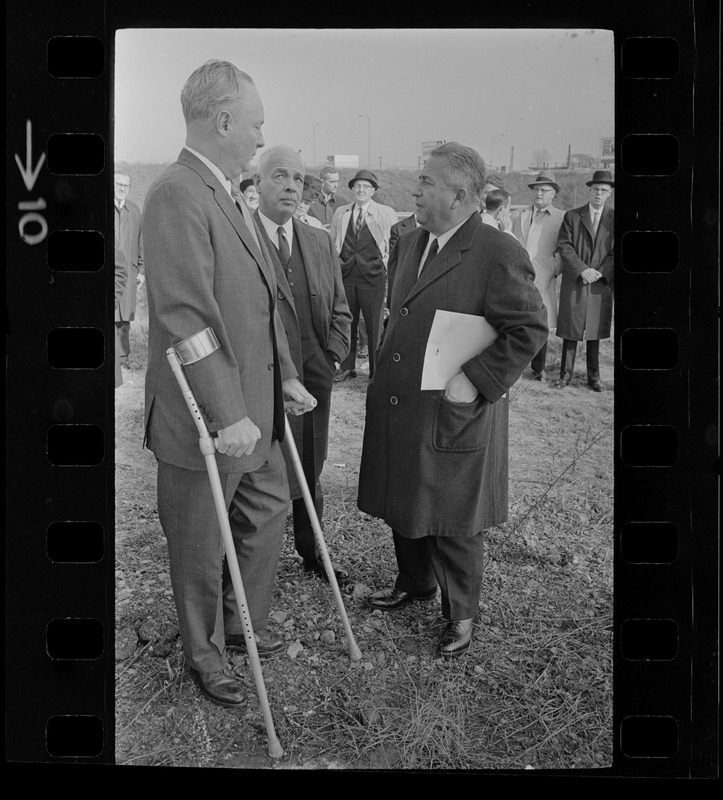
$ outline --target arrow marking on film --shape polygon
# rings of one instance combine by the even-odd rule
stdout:
[[[42,153],[35,169],[32,168],[32,124],[30,120],[26,121],[26,163],[24,167],[21,162],[19,156],[15,153],[15,159],[26,187],[28,191],[31,191],[37,179],[40,170],[45,159],[45,153]]]

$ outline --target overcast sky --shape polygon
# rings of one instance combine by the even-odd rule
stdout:
[[[169,162],[175,160],[186,139],[179,97],[184,83],[195,68],[210,58],[227,59],[252,76],[263,99],[265,114],[263,133],[267,146],[282,143],[295,147],[307,164],[322,163],[328,154],[356,154],[364,167],[370,150],[372,164],[416,168],[424,140],[455,140],[475,148],[488,164],[493,154],[495,166],[509,162],[510,147],[514,147],[514,168],[527,168],[535,150],[548,150],[553,162],[566,163],[569,144],[573,152],[600,156],[600,138],[614,136],[614,52],[612,31],[540,29],[349,30],[321,29],[134,29],[117,31],[115,83],[115,151],[118,162]]]

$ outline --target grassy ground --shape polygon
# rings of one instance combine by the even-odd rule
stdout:
[[[345,591],[345,606],[363,659],[353,664],[347,654],[343,629],[328,585],[302,571],[289,534],[278,569],[272,614],[274,628],[285,636],[286,649],[262,666],[283,757],[275,762],[268,757],[265,732],[248,665],[242,655],[230,662],[248,684],[247,704],[237,711],[215,707],[202,696],[183,664],[168,573],[165,543],[156,514],[154,457],[141,448],[146,324],[145,291],[141,291],[138,318],[132,327],[132,362],[116,395],[116,660],[116,756],[119,764],[292,769],[494,769],[597,768],[610,765],[612,742],[612,583],[613,401],[612,339],[601,343],[601,369],[609,391],[601,395],[589,391],[582,371],[564,392],[524,375],[510,391],[510,522],[488,532],[486,574],[481,601],[481,621],[469,653],[449,664],[435,657],[435,645],[443,627],[438,600],[384,615],[363,605],[365,595],[394,581],[395,562],[389,529],[355,508],[367,374],[334,388],[329,455],[322,479],[325,490],[324,536],[333,558],[348,569],[355,580]],[[559,343],[552,336],[547,362],[551,379],[559,369]]]

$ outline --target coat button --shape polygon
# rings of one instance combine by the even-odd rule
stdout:
[[[280,291],[279,290],[277,297],[278,295],[278,299],[282,300],[283,298],[283,293]]]
[[[390,402],[391,404],[396,406],[398,403],[399,402],[397,397],[396,396],[393,396],[390,398]]]
[[[269,363],[267,366],[269,371],[273,370],[274,366],[274,364],[273,363]]]
[[[403,307],[400,311],[400,315],[404,317],[406,317],[408,314],[409,313],[407,308],[405,307]]]
[[[394,353],[392,357],[393,361],[395,362],[399,362],[401,359],[401,355],[398,353]]]

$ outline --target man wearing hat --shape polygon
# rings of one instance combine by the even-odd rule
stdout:
[[[557,335],[563,339],[560,378],[555,383],[556,388],[564,388],[570,385],[573,373],[577,342],[586,340],[587,382],[592,391],[603,392],[605,387],[599,376],[599,340],[609,338],[611,332],[613,297],[613,250],[614,236],[613,211],[605,206],[615,185],[609,170],[597,170],[586,184],[590,189],[590,202],[584,206],[565,213],[558,237],[558,247],[563,269],[557,325]]]
[[[321,184],[320,179],[305,175],[302,192],[294,217],[313,228],[324,229],[323,224],[315,217],[310,215],[309,211],[311,204],[317,199]]]
[[[533,204],[522,211],[513,222],[512,232],[528,252],[535,271],[535,284],[541,294],[547,313],[548,329],[554,329],[557,322],[557,283],[556,278],[561,268],[558,250],[557,239],[564,215],[563,211],[553,206],[552,202],[559,190],[559,185],[547,173],[540,173],[528,187],[533,191]],[[547,340],[531,362],[534,380],[541,381],[545,380],[545,368],[547,349]]]
[[[340,256],[343,281],[349,308],[352,314],[351,347],[349,354],[341,365],[336,381],[356,376],[356,337],[361,313],[365,324],[368,337],[369,357],[369,379],[373,376],[375,363],[374,354],[379,338],[384,305],[386,269],[389,253],[389,239],[391,226],[397,222],[397,214],[391,207],[374,202],[372,198],[378,187],[378,181],[374,173],[368,170],[360,170],[348,183],[356,202],[338,208],[332,220],[330,234]]]
[[[240,181],[238,189],[238,194],[252,213],[258,208],[259,202],[259,198],[253,177]],[[232,181],[232,195],[237,199],[234,187]]]

